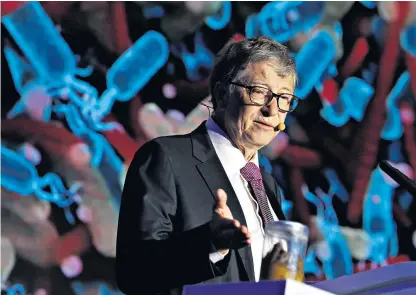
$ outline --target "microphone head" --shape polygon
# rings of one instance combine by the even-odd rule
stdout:
[[[383,160],[379,162],[379,166],[382,170],[386,168],[387,166],[387,169],[391,168],[395,168],[386,160]]]
[[[405,174],[398,169],[392,166],[388,161],[384,160],[379,162],[379,166],[382,171],[383,171],[399,185],[401,186],[408,191],[414,196],[416,196],[416,182],[411,179]]]
[[[280,131],[284,131],[286,127],[284,123],[280,123],[277,125],[277,129]]]

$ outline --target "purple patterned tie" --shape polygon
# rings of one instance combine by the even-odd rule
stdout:
[[[269,207],[266,192],[263,184],[262,177],[260,170],[257,165],[249,161],[240,171],[245,180],[249,183],[252,189],[254,196],[256,200],[259,205],[260,211],[260,215],[263,221],[263,225],[269,222],[274,221],[271,211]]]

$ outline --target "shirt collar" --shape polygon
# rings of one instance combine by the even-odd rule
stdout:
[[[247,164],[247,162],[242,152],[234,145],[229,137],[218,125],[211,117],[206,121],[206,126],[211,140],[213,144],[217,154],[226,171],[237,173],[237,171],[239,175],[241,169]],[[259,167],[258,153],[257,151],[251,161]]]

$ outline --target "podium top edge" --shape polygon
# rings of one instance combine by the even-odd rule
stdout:
[[[416,283],[416,262],[411,261],[409,262],[405,262],[394,264],[379,268],[346,276],[344,276],[331,280],[314,283],[312,286],[331,292],[336,292],[336,294],[344,295],[351,294],[358,294],[361,292],[373,290],[377,290],[377,288],[387,288],[390,286],[405,284],[412,282]]]

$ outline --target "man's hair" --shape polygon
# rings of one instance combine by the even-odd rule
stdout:
[[[276,63],[278,67],[278,75],[284,77],[292,75],[294,79],[295,87],[297,83],[297,77],[295,63],[294,59],[289,55],[287,47],[270,38],[262,36],[262,37],[247,39],[240,41],[227,43],[219,52],[216,57],[209,81],[214,111],[218,108],[218,103],[223,97],[216,97],[215,88],[218,81],[225,86],[225,83],[231,82],[235,77],[239,71],[244,69],[250,64],[266,61],[272,61]]]

